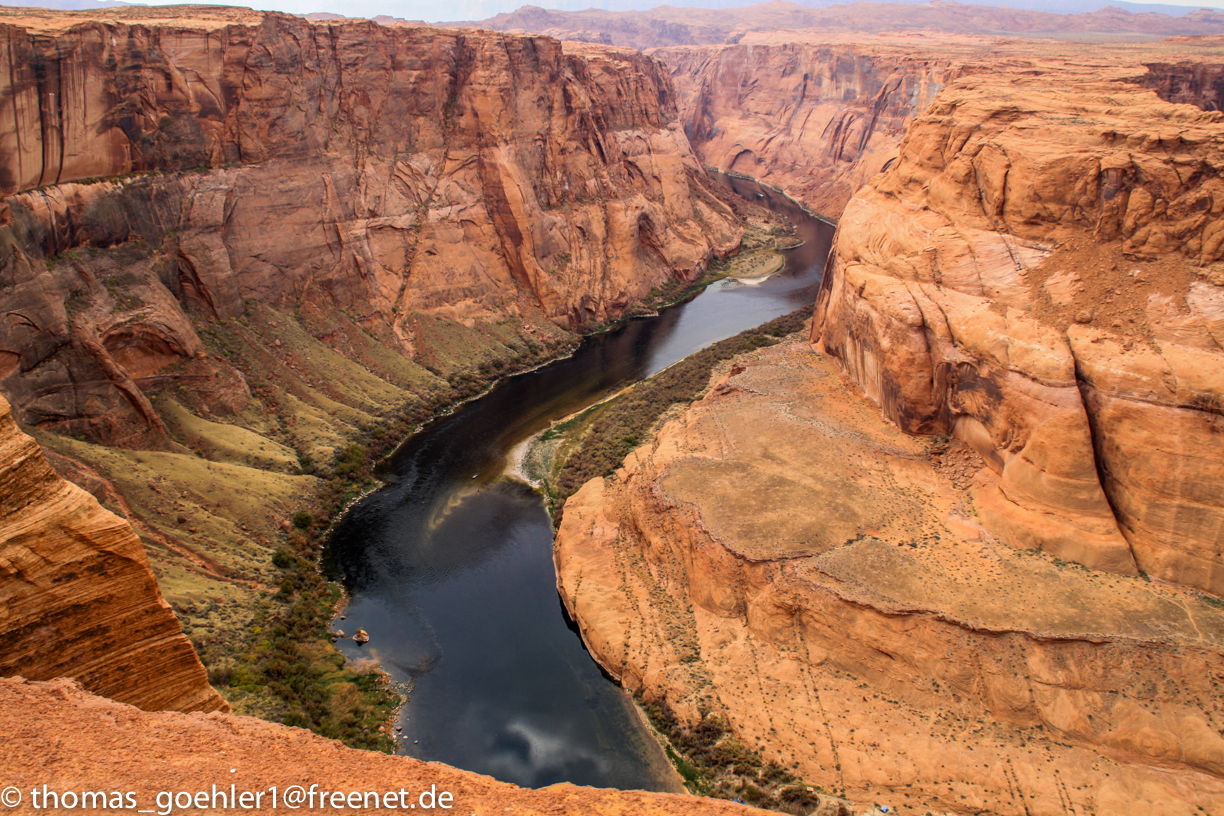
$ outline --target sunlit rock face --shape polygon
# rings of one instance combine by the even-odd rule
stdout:
[[[1062,558],[1006,546],[994,535],[999,526],[964,489],[997,490],[999,479],[985,460],[957,439],[936,455],[925,437],[907,434],[886,420],[832,357],[796,340],[738,358],[724,378],[628,457],[614,476],[590,481],[566,502],[554,549],[561,595],[594,657],[626,686],[674,711],[681,733],[696,734],[714,718],[765,761],[866,806],[879,802],[919,813],[1161,812],[1185,815],[1224,808],[1224,751],[1216,685],[1224,670],[1224,610],[1186,588],[1081,567]]]
[[[845,204],[809,337],[743,356],[699,400],[670,420],[610,478],[591,481],[567,501],[555,548],[561,596],[604,668],[649,699],[667,703],[691,733],[715,715],[762,757],[864,804],[885,802],[924,812],[1210,812],[1224,806],[1224,770],[1215,701],[1224,652],[1219,601],[1224,543],[1222,257],[1224,121],[1193,89],[1209,71],[1154,79],[1142,65],[1033,63],[952,77],[910,125],[893,161]]]
[[[60,477],[47,462],[35,441],[17,428],[7,403],[0,397],[0,609],[0,675],[42,680],[63,677],[76,678],[89,691],[148,710],[229,711],[229,707],[208,684],[204,669],[169,605],[162,598],[141,541],[127,522],[101,507],[94,497]]]
[[[1139,572],[1219,594],[1224,591],[1224,443],[1219,406],[1224,395],[1224,266],[1224,185],[1215,170],[1224,158],[1224,116],[1184,104],[1169,104],[1140,86],[1145,69],[1077,70],[1049,68],[1046,72],[979,75],[956,81],[914,122],[895,165],[861,190],[845,209],[812,335],[904,431],[954,435],[978,450],[999,478],[976,493],[982,511],[1003,539],[1020,547],[1036,546],[1095,568],[1126,574]]]

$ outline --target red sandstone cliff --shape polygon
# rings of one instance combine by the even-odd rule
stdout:
[[[161,589],[213,670],[241,660],[257,603],[286,578],[272,560],[296,511],[318,514],[317,498],[341,448],[398,434],[501,373],[544,361],[575,342],[577,331],[622,316],[658,287],[694,280],[713,256],[734,250],[742,235],[737,218],[715,195],[679,124],[669,78],[659,62],[632,51],[567,47],[547,38],[349,23],[327,24],[233,8],[179,7],[69,13],[0,9],[3,106],[0,129],[0,384],[18,424],[40,429],[60,468],[128,518],[148,549]],[[71,605],[92,587],[72,565],[49,562],[40,580],[72,589],[55,614],[103,661],[124,657],[124,620]],[[166,670],[148,693],[187,699],[201,677]],[[146,568],[139,591],[98,584],[122,610],[156,589]],[[41,665],[23,646],[4,673],[32,671]],[[274,705],[239,694],[236,704],[279,717]],[[188,642],[176,641],[200,673]]]
[[[317,24],[284,15],[198,9],[176,23],[140,9],[93,16],[7,14],[0,52],[13,100],[0,114],[0,184],[6,192],[0,276],[5,282],[0,375],[22,423],[65,426],[116,442],[131,437],[110,427],[124,417],[156,436],[158,429],[139,391],[157,379],[176,378],[222,412],[240,410],[249,399],[242,375],[205,353],[180,305],[210,321],[237,317],[252,300],[291,312],[308,304],[386,346],[388,354],[420,358],[424,350],[415,325],[423,314],[472,326],[510,321],[524,338],[537,334],[532,322],[548,321],[573,330],[619,317],[657,285],[698,276],[712,254],[733,250],[741,233],[730,211],[714,197],[677,121],[669,79],[657,62],[631,51],[566,51],[554,40],[487,33],[382,27],[371,23]]]
[[[739,357],[715,386],[631,454],[612,477],[590,481],[567,500],[555,545],[559,589],[591,652],[625,686],[674,710],[682,733],[697,741],[691,761],[711,767],[709,784],[738,797],[745,782],[764,786],[774,771],[741,761],[730,770],[717,759],[748,746],[764,761],[860,803],[892,804],[902,812],[1026,816],[1039,813],[1174,814],[1224,813],[1224,742],[1217,684],[1224,678],[1224,610],[1186,588],[1088,570],[1051,556],[1001,545],[963,487],[991,473],[981,458],[957,444],[932,451],[928,440],[901,432],[838,371],[836,361],[798,340]],[[730,733],[714,746],[699,741],[712,717],[728,724]]]
[[[814,338],[841,362],[890,418],[909,432],[952,434],[976,448],[999,478],[977,489],[982,511],[1000,536],[1017,546],[1037,546],[1096,568],[1151,575],[1217,593],[1224,592],[1221,416],[1224,362],[1220,325],[1224,310],[1224,227],[1224,187],[1217,170],[1224,148],[1224,117],[1168,102],[1124,80],[1144,73],[1061,70],[1051,77],[1010,74],[954,82],[910,129],[896,165],[861,191],[845,210],[820,298]]]
[[[35,681],[70,676],[95,693],[148,710],[228,711],[229,707],[209,686],[202,665],[169,606],[162,598],[141,542],[127,523],[101,507],[91,495],[59,477],[46,461],[34,440],[17,429],[7,403],[0,398],[0,625],[0,676],[20,675]]]
[[[960,60],[946,54],[929,54],[923,48],[778,41],[727,46],[665,48],[652,52],[669,66],[676,86],[686,133],[703,162],[720,170],[747,175],[781,189],[824,217],[837,218],[853,194],[893,157],[911,119],[926,108],[946,82],[960,73]]]
[[[559,587],[593,654],[626,685],[670,706],[690,735],[715,714],[762,757],[858,800],[961,813],[1215,813],[1224,810],[1224,750],[1215,703],[1224,647],[1219,606],[1224,527],[1221,406],[1224,401],[1222,182],[1224,116],[1160,97],[1212,107],[1210,63],[1153,63],[1151,70],[1102,59],[1087,67],[1048,62],[1006,63],[951,80],[911,124],[895,162],[854,195],[842,216],[812,325],[817,352],[798,342],[740,357],[703,399],[679,414],[607,479],[591,481],[567,501],[555,548]]]

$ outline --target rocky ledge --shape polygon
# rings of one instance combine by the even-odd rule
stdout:
[[[400,804],[385,808],[384,792],[408,791],[406,802],[420,808],[420,791],[449,792],[449,804],[439,804],[431,811],[471,814],[515,814],[576,813],[609,816],[630,813],[646,816],[730,816],[755,812],[748,808],[689,796],[591,789],[562,784],[539,790],[528,790],[439,764],[354,750],[304,731],[249,718],[218,714],[149,713],[89,694],[70,681],[33,682],[0,678],[0,714],[6,726],[5,782],[23,792],[23,804],[13,812],[38,813],[29,791],[44,787],[61,792],[106,791],[131,792],[139,808],[154,809],[159,792],[212,792],[214,784],[227,798],[231,791],[262,791],[261,810],[269,810],[272,786],[278,787],[278,809],[309,813],[336,813],[332,798],[325,807],[302,800],[297,808],[283,800],[288,788],[298,784],[305,790],[379,793],[379,805],[370,809],[369,800],[360,794],[356,800],[371,812],[397,812]]]
[[[1224,301],[1224,114],[1166,102],[1144,88],[1145,70],[1095,66],[1091,71],[1063,66],[1040,72],[1006,72],[957,80],[912,124],[895,165],[857,193],[843,215],[829,269],[820,293],[813,336],[903,431],[960,438],[982,456],[993,476],[974,488],[975,500],[993,533],[1017,547],[1037,547],[1097,569],[1155,577],[1224,594]]]

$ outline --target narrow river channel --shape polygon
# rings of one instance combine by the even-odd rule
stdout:
[[[399,720],[407,739],[399,751],[534,788],[559,782],[628,789],[679,790],[678,778],[623,692],[597,668],[564,613],[555,589],[551,523],[539,496],[525,486],[501,478],[507,454],[515,445],[559,419],[710,344],[813,301],[834,231],[781,195],[746,180],[723,178],[735,191],[793,219],[805,244],[787,252],[784,271],[756,287],[725,281],[713,285],[688,302],[587,339],[572,357],[506,380],[484,396],[429,424],[394,456],[391,484],[359,503],[338,526],[330,547],[352,597],[340,626],[350,634],[361,626],[371,635],[365,647],[343,638],[338,644],[351,660],[377,660],[396,682],[415,682],[415,689]]]

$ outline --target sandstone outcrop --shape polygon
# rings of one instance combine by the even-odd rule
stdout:
[[[837,219],[854,192],[892,160],[911,119],[926,108],[944,85],[961,71],[960,60],[946,54],[882,44],[783,42],[662,49],[652,52],[671,68],[686,133],[702,161],[718,170],[749,176],[781,189],[820,215]]]
[[[1217,689],[1224,676],[1224,611],[1191,591],[1076,567],[1047,555],[1002,546],[989,534],[963,487],[995,480],[988,463],[961,442],[935,447],[890,425],[829,358],[793,341],[742,357],[711,391],[631,455],[613,478],[588,482],[566,505],[554,550],[561,594],[596,659],[627,687],[668,706],[692,728],[713,715],[729,723],[736,738],[779,766],[861,804],[884,803],[917,813],[1224,813],[1224,752]]]
[[[91,495],[59,477],[43,456],[36,442],[17,428],[7,403],[0,400],[0,555],[0,675],[20,675],[37,681],[71,676],[92,692],[148,710],[228,711],[229,707],[209,685],[202,665],[168,604],[163,600],[140,540],[126,522],[101,507]]]
[[[159,381],[176,380],[221,414],[243,410],[249,398],[243,376],[205,351],[183,309],[213,322],[239,317],[249,302],[323,315],[318,322],[341,323],[387,347],[387,354],[423,360],[430,351],[418,325],[423,315],[468,326],[512,323],[520,341],[540,336],[539,322],[576,330],[619,317],[658,284],[699,276],[711,256],[735,249],[741,232],[730,210],[717,200],[678,123],[668,76],[654,59],[621,50],[564,49],[554,40],[483,32],[381,27],[367,22],[315,23],[284,15],[201,8],[171,24],[160,11],[135,9],[90,16],[5,12],[1,57],[12,80],[12,101],[0,115],[0,189],[9,194],[2,219],[5,329],[0,335],[4,387],[21,421],[119,442],[161,432],[139,393]]]
[[[1219,325],[1224,304],[1224,184],[1218,174],[1224,154],[1224,116],[1164,101],[1140,86],[1149,79],[1144,69],[1098,66],[1090,71],[1052,66],[1032,72],[999,72],[953,81],[912,125],[895,164],[855,195],[842,217],[833,255],[819,298],[813,336],[903,431],[952,435],[973,447],[998,477],[975,488],[976,503],[991,532],[1019,547],[1037,547],[1097,569],[1154,577],[1224,594],[1224,445],[1221,441],[1224,357]]]
[[[711,816],[759,813],[751,808],[692,796],[592,789],[563,784],[532,791],[438,764],[350,749],[310,733],[245,717],[217,714],[148,713],[89,694],[67,680],[43,683],[0,679],[0,713],[6,725],[5,782],[21,790],[22,802],[11,813],[37,813],[30,791],[44,787],[57,792],[106,791],[132,792],[139,808],[155,809],[158,792],[222,791],[262,791],[261,809],[270,810],[272,786],[278,788],[278,808],[307,813],[335,813],[332,798],[320,808],[318,791],[350,793],[378,792],[378,806],[359,794],[357,809],[380,813],[400,812],[399,801],[393,796],[394,807],[388,808],[382,794],[406,790],[403,809],[419,805],[421,791],[448,792],[452,799],[435,805],[432,812],[521,814],[564,813],[609,816],[631,813],[647,816]],[[316,786],[314,804],[287,805],[283,797],[292,785]],[[227,798],[224,809],[242,810]]]

